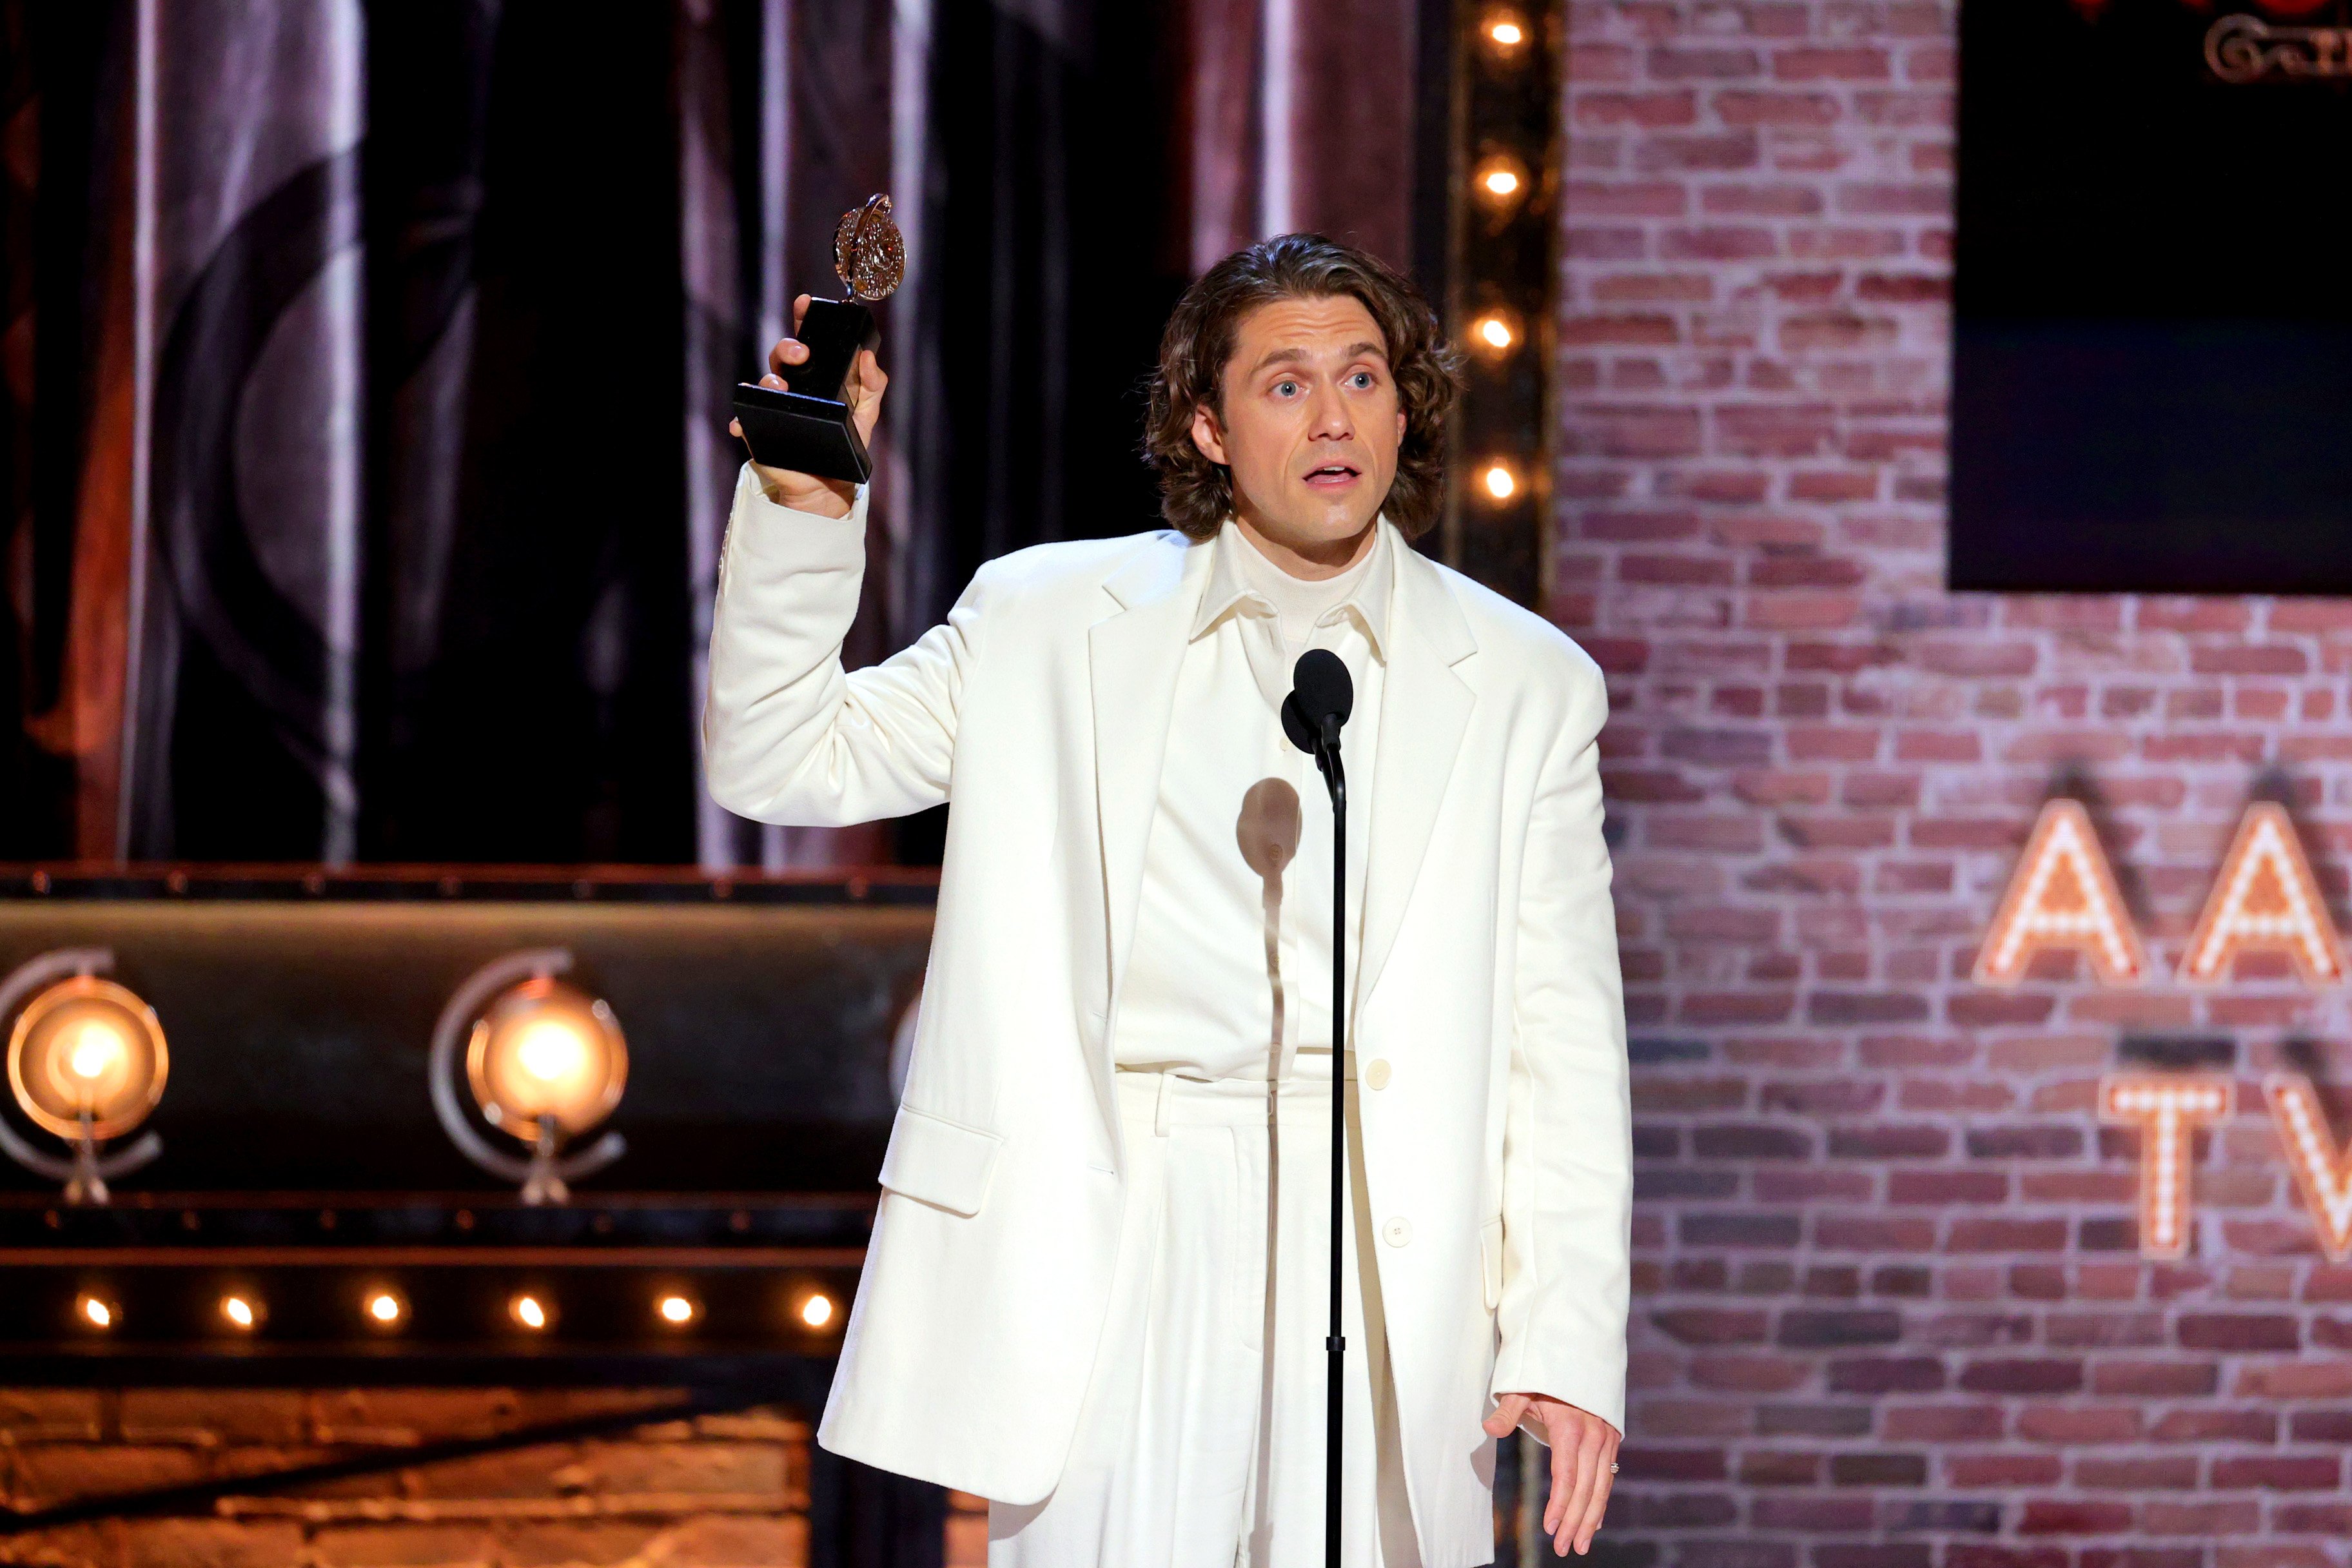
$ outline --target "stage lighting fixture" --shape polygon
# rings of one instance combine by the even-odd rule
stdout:
[[[369,1290],[363,1298],[362,1308],[363,1315],[370,1326],[380,1331],[390,1331],[401,1327],[409,1316],[408,1303],[399,1292],[390,1287],[377,1287]]]
[[[1516,492],[1518,484],[1511,470],[1498,462],[1484,469],[1481,479],[1490,497],[1498,501],[1509,500]]]
[[[535,1332],[546,1330],[551,1323],[553,1315],[551,1304],[538,1295],[526,1292],[515,1295],[509,1303],[509,1315],[518,1326]]]
[[[161,1152],[161,1142],[152,1131],[115,1154],[100,1157],[99,1144],[134,1131],[154,1109],[163,1091],[169,1063],[165,1037],[152,1009],[133,992],[98,973],[112,969],[113,954],[103,949],[57,950],[26,962],[0,983],[0,1019],[15,1016],[7,1049],[7,1073],[15,1101],[31,1122],[69,1144],[72,1157],[63,1160],[35,1148],[4,1121],[0,1121],[0,1150],[35,1173],[64,1183],[66,1202],[100,1204],[108,1200],[107,1182],[147,1163]]]
[[[1511,321],[1501,312],[1490,312],[1474,324],[1474,334],[1478,345],[1497,352],[1507,350],[1517,342],[1517,335]]]
[[[231,1292],[224,1295],[219,1303],[219,1311],[223,1321],[237,1331],[248,1332],[257,1329],[266,1314],[264,1307],[257,1297],[243,1292]]]
[[[602,1122],[619,1103],[628,1064],[625,1037],[608,1004],[556,977],[572,965],[569,951],[549,948],[509,954],[478,970],[450,997],[436,1026],[430,1070],[434,1105],[446,1131],[463,1153],[488,1171],[520,1184],[526,1204],[567,1202],[570,1181],[608,1164],[625,1149],[619,1134],[608,1132],[582,1153],[561,1155],[564,1142]],[[467,1117],[456,1098],[455,1066],[462,1036],[466,1080],[483,1121],[530,1147],[528,1161],[494,1149]]]
[[[813,1330],[822,1330],[831,1321],[835,1311],[835,1304],[829,1296],[820,1291],[809,1294],[799,1304],[796,1315],[806,1327]]]
[[[662,1295],[656,1303],[656,1315],[665,1325],[678,1328],[689,1326],[700,1316],[700,1307],[694,1300],[677,1293],[672,1292]]]
[[[1527,39],[1525,30],[1516,16],[1509,13],[1497,13],[1488,17],[1484,29],[1486,37],[1492,43],[1506,51],[1514,49]]]
[[[85,1292],[78,1296],[75,1306],[75,1317],[79,1323],[89,1329],[104,1331],[117,1328],[122,1320],[119,1303],[100,1295]]]

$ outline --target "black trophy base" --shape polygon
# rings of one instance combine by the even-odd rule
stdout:
[[[800,322],[798,339],[810,350],[807,361],[786,369],[787,391],[739,383],[732,405],[754,460],[762,465],[845,482],[864,483],[871,477],[871,459],[842,395],[858,351],[877,346],[879,332],[866,306],[853,300],[812,300]]]

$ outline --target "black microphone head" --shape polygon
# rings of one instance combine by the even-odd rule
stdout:
[[[1327,648],[1310,648],[1301,655],[1294,668],[1294,690],[1282,704],[1281,716],[1286,736],[1301,751],[1314,752],[1328,720],[1331,730],[1344,724],[1351,714],[1353,700],[1352,679],[1342,659]]]

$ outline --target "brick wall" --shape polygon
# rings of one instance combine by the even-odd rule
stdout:
[[[1552,609],[1609,668],[1615,707],[1605,742],[1635,1058],[1639,1187],[1632,1433],[1611,1531],[1618,1562],[1737,1568],[2343,1568],[2352,1562],[2352,1271],[2320,1256],[2255,1084],[2298,1041],[2324,1083],[2352,1079],[2344,989],[2315,992],[2273,971],[2200,993],[2163,978],[2137,990],[2105,988],[2061,965],[2007,993],[1970,984],[1975,949],[2038,805],[2059,788],[2087,794],[2161,970],[2168,974],[2240,812],[2258,795],[2290,800],[2332,897],[2352,860],[2352,603],[1950,595],[1940,587],[1955,43],[1948,3],[1577,3],[1571,4]],[[2197,1147],[2198,1231],[2182,1263],[2141,1262],[2134,1232],[2137,1141],[2096,1121],[2092,1093],[2127,1037],[2210,1036],[2240,1080],[2240,1115]]]
[[[756,1409],[641,1427],[612,1437],[539,1446],[385,1470],[289,1494],[224,1498],[215,1508],[170,1517],[108,1521],[0,1538],[0,1563],[51,1568],[520,1568],[628,1563],[676,1568],[785,1568],[806,1562],[808,1426],[777,1412]],[[16,1509],[43,1509],[93,1496],[221,1479],[378,1451],[393,1458],[417,1445],[657,1403],[660,1394],[479,1390],[302,1391],[149,1389],[0,1391],[0,1490]]]

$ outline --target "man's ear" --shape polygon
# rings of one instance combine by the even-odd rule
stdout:
[[[1397,422],[1397,437],[1400,447],[1406,435],[1408,425],[1407,416],[1401,408],[1396,416]]]
[[[1230,467],[1220,426],[1213,411],[1206,402],[1195,404],[1192,416],[1191,435],[1197,448],[1214,464]]]

